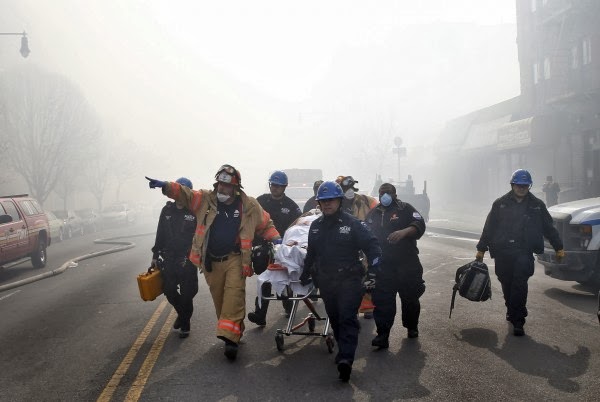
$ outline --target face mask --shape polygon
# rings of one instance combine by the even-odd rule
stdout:
[[[386,193],[382,195],[380,199],[381,204],[386,207],[390,205],[391,205],[393,199],[391,195],[387,193]]]
[[[229,195],[224,194],[220,193],[217,193],[217,198],[219,202],[223,202],[223,203],[230,199],[231,196]]]
[[[351,188],[347,190],[344,195],[346,199],[353,199],[355,195],[355,193],[353,189]]]

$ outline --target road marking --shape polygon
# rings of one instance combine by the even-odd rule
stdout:
[[[18,290],[14,292],[1,297],[0,296],[0,301],[12,296],[12,295],[16,295],[15,294],[20,292],[20,290]]]
[[[125,397],[125,401],[130,402],[137,402],[140,398],[142,392],[154,366],[164,345],[166,339],[170,332],[176,316],[177,314],[174,308],[170,313],[151,349],[141,367],[137,376],[129,390],[127,396]]]
[[[155,325],[159,317],[167,305],[167,301],[163,300],[159,305],[150,319],[120,364],[104,389],[97,400],[97,402],[106,402],[110,401],[120,382],[123,377],[134,360],[137,354],[151,331]]]

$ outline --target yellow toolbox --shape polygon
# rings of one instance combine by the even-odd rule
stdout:
[[[151,301],[156,299],[159,295],[163,293],[163,282],[160,270],[152,268],[149,268],[147,272],[138,275],[137,280],[141,298],[145,301]]]

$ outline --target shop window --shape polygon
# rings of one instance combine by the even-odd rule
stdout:
[[[576,45],[571,48],[571,67],[572,69],[576,69],[579,68],[579,55],[578,46]]]
[[[544,78],[545,79],[547,80],[551,78],[551,64],[550,59],[549,57],[545,57],[544,60],[543,68]]]
[[[591,49],[591,38],[587,38],[583,40],[582,45],[582,51],[583,65],[585,65],[590,64],[592,60]]]

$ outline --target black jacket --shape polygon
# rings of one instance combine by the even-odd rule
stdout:
[[[270,194],[263,194],[257,198],[257,200],[261,206],[270,216],[275,227],[283,239],[283,237],[285,232],[288,228],[302,213],[297,204],[291,199],[285,195],[279,200],[273,199]],[[261,244],[265,240],[258,236],[255,236],[254,245]]]
[[[369,265],[375,265],[380,263],[381,255],[381,249],[376,238],[364,223],[346,212],[339,211],[331,216],[322,216],[313,221],[309,230],[307,252],[303,270],[314,273],[315,269],[321,273],[331,273],[346,270],[363,274],[363,267],[359,259],[359,251],[363,251],[367,258]]]
[[[365,220],[366,223],[377,238],[381,247],[384,261],[387,263],[392,263],[396,265],[410,264],[418,259],[418,255],[417,240],[424,234],[426,226],[423,218],[417,210],[412,205],[398,200],[398,202],[393,202],[389,207],[385,207],[380,204],[369,212]],[[388,243],[387,238],[392,232],[410,227],[416,227],[417,233],[416,237],[405,238],[394,244]]]
[[[192,241],[196,228],[196,216],[186,208],[178,209],[174,202],[168,201],[161,211],[157,229],[155,244],[152,248],[153,255],[153,259],[157,259],[160,254],[164,258],[180,258],[187,257],[191,249]]]
[[[563,249],[563,245],[558,232],[554,226],[552,219],[544,203],[532,194],[528,193],[524,200],[520,203],[515,200],[512,190],[493,202],[491,210],[488,214],[480,240],[476,247],[480,252],[489,250],[492,257],[498,254],[511,254],[517,252],[533,253],[540,254],[544,252],[544,244],[543,237],[547,238],[555,250]]]

